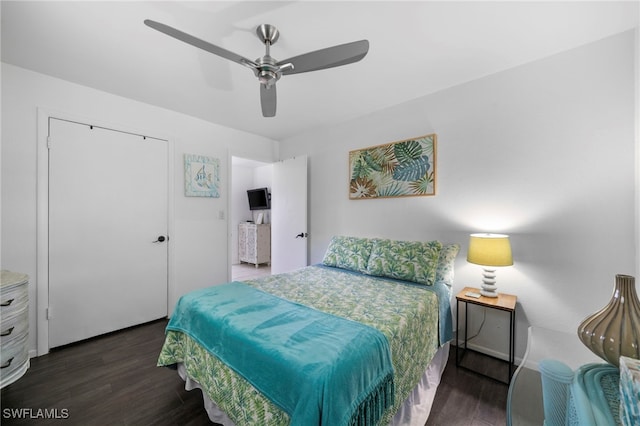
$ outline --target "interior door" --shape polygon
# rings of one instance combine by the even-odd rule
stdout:
[[[274,163],[273,168],[271,208],[272,212],[272,251],[271,270],[273,274],[289,271],[307,266],[308,262],[307,233],[307,156],[301,156]]]
[[[167,141],[51,118],[49,124],[49,346],[54,347],[167,316],[168,265],[168,145]]]

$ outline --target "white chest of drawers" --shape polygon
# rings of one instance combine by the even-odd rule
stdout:
[[[29,367],[28,344],[28,333],[29,329],[28,320],[29,311],[28,306],[28,276],[25,274],[2,270],[0,274],[0,389],[22,377]]]

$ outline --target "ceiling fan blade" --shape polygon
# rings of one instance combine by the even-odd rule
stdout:
[[[362,40],[322,49],[297,56],[278,62],[279,66],[289,63],[293,64],[293,69],[286,69],[282,71],[282,75],[288,75],[325,69],[344,65],[356,62],[365,57],[368,52],[369,46],[368,40]]]
[[[275,84],[268,86],[264,84],[260,84],[260,94],[262,113],[264,117],[274,117],[276,113],[277,97],[276,92],[276,88]]]
[[[248,67],[254,70],[258,68],[258,66],[255,62],[235,53],[200,39],[164,24],[148,19],[143,22],[148,26],[163,33],[183,42],[187,43],[191,45],[224,58]]]

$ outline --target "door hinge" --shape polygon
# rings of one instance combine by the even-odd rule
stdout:
[[[47,148],[50,149],[51,149],[51,136],[47,136]]]
[[[46,319],[48,320],[52,319],[52,309],[51,307],[47,307],[46,310]]]

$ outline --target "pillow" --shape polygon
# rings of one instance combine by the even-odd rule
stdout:
[[[454,272],[454,267],[455,259],[460,249],[460,245],[456,243],[454,244],[447,244],[443,246],[440,252],[438,263],[436,270],[436,281],[441,281],[449,286],[453,286]]]
[[[442,245],[439,241],[421,242],[400,241],[381,239],[376,239],[373,244],[367,270],[369,274],[415,282],[431,286],[435,281],[437,264]]]
[[[334,236],[331,241],[328,247],[322,262],[324,265],[336,267],[364,273],[366,273],[369,259],[373,243],[372,239],[354,237],[340,236]]]

